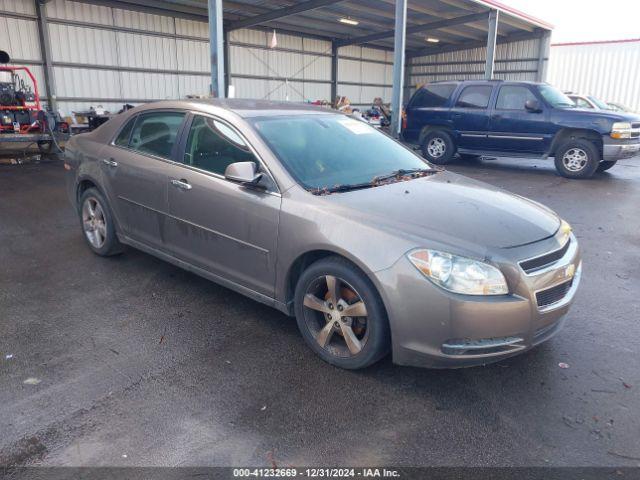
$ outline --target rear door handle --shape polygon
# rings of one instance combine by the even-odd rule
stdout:
[[[102,159],[102,163],[110,167],[114,168],[118,166],[118,164],[115,160],[111,159]]]
[[[171,182],[172,185],[183,190],[191,190],[192,186],[189,184],[187,180],[183,179],[179,180],[175,179],[172,179]]]

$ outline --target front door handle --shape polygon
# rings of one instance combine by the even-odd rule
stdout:
[[[192,186],[189,184],[187,180],[183,179],[179,180],[175,179],[172,179],[171,182],[172,185],[183,190],[191,190]]]
[[[110,167],[114,168],[118,166],[118,164],[115,160],[111,159],[102,159],[102,163]]]

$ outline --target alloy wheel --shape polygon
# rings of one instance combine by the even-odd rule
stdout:
[[[440,158],[445,154],[446,150],[446,143],[442,138],[436,137],[429,141],[427,147],[427,151],[432,158]]]
[[[566,169],[572,172],[578,172],[584,169],[587,164],[589,159],[587,153],[583,149],[577,148],[571,148],[567,150],[563,156],[562,161],[563,164]]]
[[[345,281],[336,276],[324,275],[311,282],[304,297],[304,310],[305,322],[309,330],[321,348],[328,350],[332,355],[340,357],[351,357],[359,354],[365,346],[369,336],[369,330],[367,320],[367,309],[364,301],[355,289]]]
[[[82,222],[84,232],[89,242],[94,248],[99,249],[104,245],[107,235],[107,226],[103,208],[95,197],[88,197],[84,202],[82,208]]]

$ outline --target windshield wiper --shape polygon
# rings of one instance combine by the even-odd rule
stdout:
[[[384,180],[395,179],[410,175],[419,175],[423,176],[435,174],[441,171],[440,169],[430,168],[417,168],[413,169],[400,169],[388,174],[376,176],[370,182],[336,185],[332,187],[328,187],[311,189],[309,191],[316,195],[327,195],[333,193],[345,192],[362,189],[372,188],[380,185]]]
[[[400,169],[384,175],[380,175],[373,178],[371,184],[377,184],[382,181],[394,178],[398,178],[410,175],[418,174],[423,175],[434,174],[440,171],[432,168],[431,168],[417,168],[413,169]]]
[[[319,195],[325,195],[333,193],[345,192],[350,191],[361,189],[371,188],[376,186],[376,184],[371,182],[365,182],[367,183],[348,184],[338,185],[331,187],[327,187],[314,189],[310,190],[312,194]]]

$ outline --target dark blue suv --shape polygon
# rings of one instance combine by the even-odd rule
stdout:
[[[428,84],[418,89],[407,106],[403,134],[404,141],[420,146],[424,157],[434,164],[447,164],[457,152],[460,156],[554,157],[556,168],[561,175],[570,178],[586,178],[613,167],[619,159],[633,157],[640,151],[640,116],[610,111],[581,110],[561,91],[547,84],[528,82],[495,81],[440,82]]]

